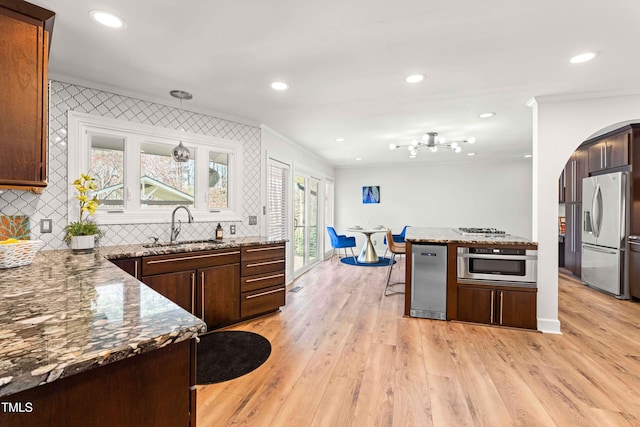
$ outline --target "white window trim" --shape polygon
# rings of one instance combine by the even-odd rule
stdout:
[[[87,139],[89,132],[96,132],[125,138],[125,167],[128,174],[135,177],[133,181],[139,183],[140,170],[139,159],[139,142],[148,141],[177,145],[178,141],[182,141],[185,146],[196,147],[196,187],[194,193],[194,207],[189,207],[196,222],[231,221],[242,221],[241,209],[243,205],[243,175],[242,143],[227,139],[202,135],[165,128],[72,111],[68,111],[68,198],[67,202],[69,223],[79,218],[79,206],[75,197],[77,193],[71,182],[89,169],[90,151]],[[200,153],[205,149],[230,154],[230,169],[228,194],[229,198],[229,208],[211,211],[206,207],[206,193],[198,185],[208,181],[208,165],[208,157]],[[95,216],[96,222],[102,224],[169,223],[173,208],[161,209],[146,209],[139,207],[128,207],[123,210],[119,209],[99,209]],[[125,207],[127,202],[139,200],[139,184],[128,186],[132,181],[128,180],[125,184]]]

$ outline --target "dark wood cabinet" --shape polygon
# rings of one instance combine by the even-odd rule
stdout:
[[[457,320],[478,323],[518,328],[537,329],[536,308],[536,288],[522,288],[482,286],[466,285],[458,284],[457,293]]]
[[[638,299],[640,299],[640,242],[636,241],[632,242],[630,239],[629,244],[630,251],[629,254],[629,288],[631,297]]]
[[[213,329],[231,324],[237,322],[240,318],[240,266],[238,262],[234,264],[212,267],[198,270],[197,273],[199,277],[198,288],[197,308],[196,313],[207,325],[207,329]]]
[[[141,258],[137,257],[133,258],[126,258],[116,259],[110,260],[111,262],[129,274],[139,280],[141,276]]]
[[[191,313],[195,315],[196,297],[196,271],[183,271],[142,277],[143,283]]]
[[[588,175],[587,166],[588,152],[584,149],[579,149],[574,152],[567,163],[561,177],[564,181],[564,193],[563,202],[568,203],[581,202],[582,196],[582,179]]]
[[[85,371],[17,393],[2,397],[2,401],[25,406],[28,402],[33,410],[16,412],[0,410],[0,425],[9,427],[58,426],[81,426],[104,427],[128,426],[181,427],[195,427],[195,369],[196,357],[194,340],[190,339]]]
[[[0,63],[2,67],[0,74],[0,142],[4,152],[11,153],[12,161],[0,162],[0,188],[9,188],[41,192],[47,184],[48,81],[47,73],[49,45],[55,14],[43,8],[18,0],[0,0]]]
[[[581,227],[582,203],[569,203],[565,205],[565,211],[566,219],[564,245],[564,267],[578,277],[581,275],[581,259],[582,231]]]
[[[607,169],[623,166],[630,164],[629,157],[629,147],[631,131],[625,131],[620,133],[608,136],[599,141],[588,146],[588,169],[590,173],[596,172]]]
[[[241,286],[241,294],[240,305],[242,318],[247,318],[278,310],[281,306],[285,305],[286,292],[285,281],[285,269],[286,261],[284,244],[261,246],[250,246],[242,249]]]
[[[239,301],[240,291],[240,249],[222,249],[220,250],[202,251],[142,257],[142,282],[154,289],[186,310],[199,317],[206,323],[209,330],[225,326],[238,321],[240,317]]]
[[[140,263],[141,281],[182,307],[205,321],[209,330],[229,325],[248,318],[275,311],[285,304],[285,269],[286,263],[284,243],[267,245],[253,245],[236,249],[227,249],[147,256],[143,257]],[[113,260],[116,264],[125,265],[124,260]]]

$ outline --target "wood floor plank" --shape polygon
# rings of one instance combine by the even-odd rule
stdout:
[[[361,378],[345,377],[337,377],[333,376],[321,398],[321,400],[311,425],[315,427],[346,426],[352,426],[353,415],[355,411],[356,402],[360,391],[361,382]]]
[[[355,409],[353,420],[353,425],[372,426],[391,426],[393,418],[395,379],[395,354],[396,350],[394,346],[383,344],[375,343],[371,346]]]
[[[320,404],[320,399],[328,385],[338,360],[338,355],[342,350],[350,330],[349,326],[336,323],[333,329],[329,331],[304,370],[298,380],[284,400],[282,405],[270,425],[275,426],[298,426],[311,425]]]
[[[577,279],[559,274],[559,316],[562,334],[557,335],[426,319],[404,318],[403,296],[383,296],[387,269],[349,266],[335,261],[322,262],[295,281],[300,291],[287,293],[287,305],[278,312],[235,325],[229,329],[253,331],[267,337],[272,344],[272,355],[265,364],[247,375],[224,383],[198,387],[198,427],[214,427],[231,425],[356,427],[374,425],[397,426],[477,426],[492,425],[537,426],[640,426],[640,407],[637,396],[640,389],[640,303],[622,301],[582,285]]]
[[[429,385],[429,393],[432,403],[432,415],[435,426],[443,426],[447,425],[454,426],[473,426],[473,420],[463,393],[462,387],[455,377],[446,377],[434,375],[428,375],[427,378]]]

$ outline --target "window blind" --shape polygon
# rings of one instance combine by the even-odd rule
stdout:
[[[270,239],[287,239],[287,215],[288,197],[289,167],[279,162],[271,160],[268,166],[268,175],[267,180],[268,184],[267,207],[267,234]]]

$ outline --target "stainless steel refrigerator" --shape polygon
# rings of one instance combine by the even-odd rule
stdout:
[[[583,178],[582,209],[582,253],[581,280],[587,285],[602,290],[622,299],[629,299],[628,277],[626,271],[627,252],[626,248],[629,225],[629,172],[616,172]]]

